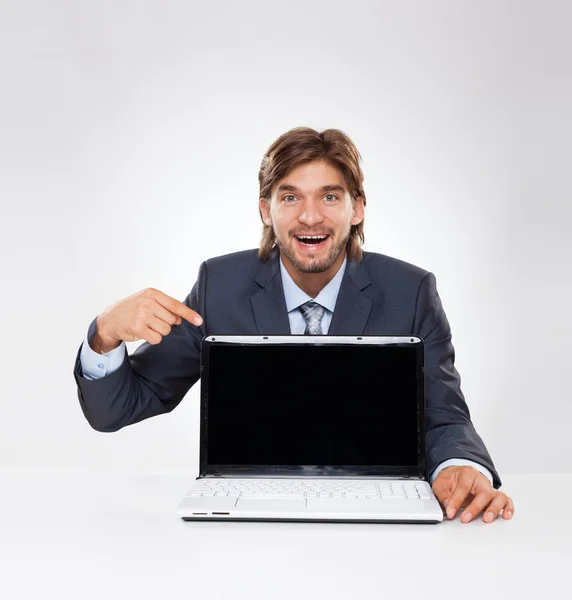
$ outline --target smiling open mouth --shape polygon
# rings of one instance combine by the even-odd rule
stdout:
[[[326,241],[326,239],[330,236],[327,234],[323,235],[303,236],[295,236],[300,243],[305,246],[317,246]]]

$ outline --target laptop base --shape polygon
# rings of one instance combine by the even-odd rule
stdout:
[[[232,520],[265,521],[354,522],[390,522],[437,523],[443,520],[443,511],[438,501],[434,496],[429,499],[416,498],[412,499],[399,498],[383,499],[323,499],[311,498],[296,500],[281,500],[261,498],[246,499],[225,497],[196,497],[186,496],[178,508],[179,517],[185,520]]]
[[[273,522],[324,523],[334,523],[391,524],[438,524],[443,520],[401,520],[353,519],[325,519],[275,518],[255,518],[213,517],[202,517],[196,516],[194,517],[181,517],[184,522],[199,521],[221,521],[244,522]]]

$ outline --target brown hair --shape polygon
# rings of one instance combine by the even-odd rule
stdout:
[[[359,164],[361,156],[350,138],[339,129],[327,129],[321,132],[307,127],[296,127],[283,134],[273,142],[264,155],[259,172],[260,198],[265,198],[269,203],[272,187],[292,170],[300,165],[317,160],[325,160],[340,171],[349,189],[353,204],[358,196],[362,196],[365,205],[366,199],[363,187],[363,174]],[[364,241],[363,220],[357,225],[352,225],[346,250],[348,259],[359,262],[363,259],[361,245]],[[272,225],[266,225],[263,220],[263,231],[258,255],[261,261],[266,261],[275,245],[275,235]]]

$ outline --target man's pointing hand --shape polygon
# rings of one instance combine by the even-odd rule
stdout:
[[[143,339],[152,344],[157,345],[171,332],[172,326],[181,324],[183,318],[195,326],[200,326],[203,321],[202,317],[183,303],[154,288],[147,288],[115,303],[104,310],[97,318],[96,333],[90,343],[91,347],[97,352],[104,353],[118,347],[122,341],[136,341]]]

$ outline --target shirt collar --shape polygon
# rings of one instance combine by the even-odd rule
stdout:
[[[284,293],[288,313],[297,308],[312,298],[297,286],[284,266],[281,254],[280,257],[280,264]],[[317,297],[313,299],[314,301],[333,313],[339,291],[347,263],[347,257],[345,257],[343,263],[336,274],[332,279],[320,292]]]

